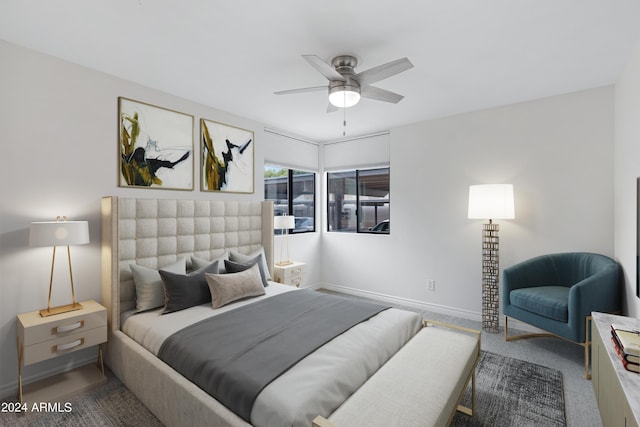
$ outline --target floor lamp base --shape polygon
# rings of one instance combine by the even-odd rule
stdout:
[[[483,225],[482,258],[482,329],[487,332],[494,333],[499,333],[499,292],[498,288],[499,276],[499,225],[495,224],[491,222]]]

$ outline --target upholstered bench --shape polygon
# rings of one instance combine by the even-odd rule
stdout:
[[[450,424],[457,409],[472,416],[475,388],[475,370],[480,354],[480,332],[436,322],[427,321],[422,329],[327,419],[318,415],[313,422],[313,427],[385,426],[445,426]],[[472,408],[460,407],[460,401],[470,380],[472,385]],[[460,329],[471,334],[451,330],[451,328]]]

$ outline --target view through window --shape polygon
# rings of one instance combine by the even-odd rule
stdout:
[[[288,231],[294,233],[311,232],[315,231],[315,173],[311,172],[287,168],[275,165],[265,165],[264,172],[264,199],[274,201],[274,215],[293,215],[295,219],[295,228]],[[281,230],[275,230],[275,234],[280,234]]]
[[[378,233],[390,234],[390,201],[389,168],[382,168],[331,172],[327,174],[328,231],[345,232]]]

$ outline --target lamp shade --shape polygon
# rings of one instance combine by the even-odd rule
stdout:
[[[32,222],[30,226],[29,241],[29,246],[58,246],[79,245],[89,243],[89,230],[87,221],[52,221],[48,222]]]
[[[513,184],[488,184],[486,185],[470,185],[469,190],[468,219],[511,219],[515,218],[514,207]]]
[[[274,229],[281,229],[279,230],[287,229],[291,229],[295,228],[295,217],[291,215],[282,215],[278,216],[274,216]]]
[[[333,105],[340,108],[347,108],[355,105],[359,102],[360,98],[360,88],[353,85],[347,84],[342,84],[338,86],[330,87],[329,92],[329,102]]]

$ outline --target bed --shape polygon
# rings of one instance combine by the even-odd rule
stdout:
[[[249,415],[240,416],[157,357],[163,344],[189,324],[220,320],[244,310],[252,310],[260,304],[273,304],[280,300],[318,293],[269,282],[265,295],[232,303],[214,311],[209,303],[162,315],[157,309],[129,315],[136,307],[136,290],[130,264],[156,269],[175,263],[182,258],[195,258],[213,261],[231,253],[254,254],[263,250],[263,260],[269,273],[273,272],[273,206],[271,202],[149,199],[118,198],[110,196],[102,199],[102,303],[107,307],[109,338],[105,350],[105,362],[119,379],[166,425],[223,426],[274,425],[310,425],[315,415],[328,416],[422,328],[422,320],[417,314],[391,308],[378,311],[339,334],[291,366],[284,369],[284,373],[265,386],[256,397]]]

